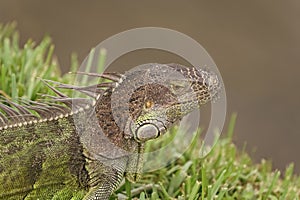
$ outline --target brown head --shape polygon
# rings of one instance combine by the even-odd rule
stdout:
[[[159,64],[154,63],[147,64],[125,73],[116,86],[111,92],[111,109],[114,120],[121,129],[124,134],[125,138],[133,138],[138,142],[144,142],[148,140],[156,138],[163,134],[172,126],[184,116],[208,102],[216,98],[221,87],[218,77],[214,72],[193,67],[189,68],[176,64]]]

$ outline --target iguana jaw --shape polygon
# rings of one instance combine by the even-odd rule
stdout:
[[[166,133],[168,129],[172,127],[173,125],[195,109],[199,108],[202,104],[195,99],[191,99],[184,102],[175,102],[168,106],[166,106],[141,114],[134,123],[131,123],[131,131],[130,131],[134,138],[138,142],[145,142],[149,140],[154,139]]]

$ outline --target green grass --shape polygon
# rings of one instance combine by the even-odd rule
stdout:
[[[257,164],[253,162],[246,152],[237,149],[231,140],[234,130],[236,115],[233,113],[228,130],[223,133],[223,137],[212,150],[209,155],[202,159],[198,158],[198,153],[200,146],[199,141],[200,129],[196,134],[188,150],[174,162],[170,163],[168,166],[152,172],[145,173],[140,181],[136,183],[131,183],[125,180],[116,192],[120,198],[145,199],[186,199],[190,200],[197,199],[260,199],[264,200],[271,199],[290,200],[299,199],[300,193],[300,178],[293,174],[293,164],[289,165],[284,173],[272,170],[271,162],[264,160]],[[35,100],[42,97],[37,94],[51,94],[49,89],[36,77],[67,83],[73,83],[75,76],[69,74],[62,76],[57,63],[53,56],[54,45],[51,42],[50,38],[46,37],[38,44],[29,39],[24,46],[20,47],[18,34],[15,29],[15,23],[6,25],[0,25],[0,95],[16,100],[20,97]],[[157,142],[148,143],[147,150],[154,149],[164,145],[173,139],[172,134],[169,135]],[[76,71],[78,64],[76,56],[72,56],[72,71]],[[102,67],[104,60],[103,55],[99,62]],[[179,153],[174,150],[172,154],[176,155]],[[174,132],[178,130],[175,128],[170,131]]]
[[[39,79],[47,79],[64,82],[70,82],[74,78],[71,76],[66,76],[62,77],[57,62],[53,57],[54,46],[51,42],[51,38],[46,37],[38,44],[30,39],[26,42],[24,46],[20,48],[19,41],[19,35],[15,28],[15,22],[10,24],[4,25],[0,24],[0,94],[7,97],[11,98],[16,101],[18,97],[23,97],[27,99],[35,100],[37,98],[39,93],[48,93],[48,90]],[[77,68],[75,60],[73,59],[75,65],[74,68]]]

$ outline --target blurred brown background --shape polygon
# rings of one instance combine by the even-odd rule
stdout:
[[[257,161],[262,158],[273,159],[275,168],[284,169],[288,162],[296,163],[296,171],[300,173],[300,161],[299,157],[300,149],[300,122],[299,107],[300,97],[299,89],[300,83],[300,1],[259,0],[247,1],[232,0],[222,1],[177,1],[173,0],[157,1],[143,1],[135,0],[117,1],[113,0],[107,1],[64,1],[54,0],[50,1],[30,0],[0,0],[0,22],[17,21],[23,43],[30,37],[39,42],[46,33],[51,36],[56,46],[55,52],[64,72],[68,71],[71,52],[77,52],[81,61],[88,53],[90,49],[106,38],[122,31],[136,27],[153,26],[169,28],[176,30],[188,35],[198,41],[208,52],[217,64],[225,82],[228,100],[228,115],[234,111],[238,111],[238,119],[234,139],[236,144],[241,148],[247,142],[247,149]],[[139,52],[134,55],[129,55],[112,64],[116,67],[125,66],[134,66],[139,63],[154,62],[175,62],[172,55],[167,54],[150,56],[145,52]],[[257,149],[255,153],[251,153],[253,149]]]

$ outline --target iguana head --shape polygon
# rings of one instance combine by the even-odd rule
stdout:
[[[148,140],[156,138],[163,134],[173,125],[183,117],[195,109],[217,97],[221,85],[217,75],[211,71],[194,68],[189,68],[176,64],[147,64],[138,69],[125,74],[118,87],[113,91],[112,100],[112,109],[114,114],[114,106],[116,107],[115,113],[120,113],[120,108],[123,115],[125,115],[124,123],[125,135],[130,138],[134,138],[138,142],[144,142]],[[124,107],[120,106],[121,103]]]

